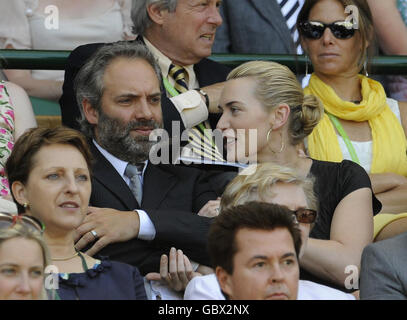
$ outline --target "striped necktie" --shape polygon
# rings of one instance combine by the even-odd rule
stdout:
[[[207,120],[199,125],[194,127],[189,130],[189,145],[192,149],[193,154],[201,158],[205,158],[218,161],[224,161],[223,157],[214,143],[212,137],[203,130],[212,128]],[[175,82],[174,87],[179,93],[183,93],[188,91],[188,87],[186,79],[186,70],[182,67],[171,64],[169,70],[169,75],[173,78]]]
[[[280,6],[282,14],[285,17],[289,31],[290,31],[294,44],[295,49],[297,54],[302,54],[303,52],[300,43],[299,35],[298,31],[296,27],[296,22],[298,14],[301,8],[300,4],[298,0],[276,0]]]
[[[135,197],[139,205],[141,206],[142,198],[142,181],[141,183],[143,168],[144,168],[144,164],[140,164],[136,165],[128,164],[125,170],[125,171],[124,175],[128,177],[130,179],[130,183],[129,187],[131,191]]]

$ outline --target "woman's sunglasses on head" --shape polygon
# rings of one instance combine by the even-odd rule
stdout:
[[[42,222],[35,218],[31,216],[25,215],[15,215],[8,213],[1,213],[0,211],[0,230],[4,228],[12,228],[17,224],[21,224],[33,231],[39,232],[43,234],[45,227]]]
[[[292,211],[295,217],[297,222],[300,223],[309,224],[314,223],[317,217],[317,211],[311,209],[301,208],[294,211]]]
[[[330,24],[326,24],[318,21],[308,21],[299,23],[299,32],[305,37],[309,39],[320,39],[324,33],[326,28],[330,29],[335,38],[343,40],[344,39],[348,39],[352,37],[355,33],[356,29],[353,28],[353,24],[348,21],[337,21]]]

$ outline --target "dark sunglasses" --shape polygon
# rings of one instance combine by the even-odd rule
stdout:
[[[42,235],[45,229],[45,227],[42,222],[35,218],[31,216],[25,215],[14,215],[7,213],[0,213],[0,229],[7,228],[12,228],[17,224],[21,224],[33,231],[38,232]]]
[[[294,211],[292,211],[295,217],[297,222],[300,223],[309,224],[314,223],[317,217],[317,211],[311,209],[301,208]]]
[[[317,21],[308,21],[299,23],[299,30],[302,35],[307,38],[312,39],[320,39],[322,36],[326,28],[330,29],[335,38],[340,39],[347,39],[351,38],[355,34],[355,30],[352,23],[348,21],[337,21],[330,24],[325,24],[321,22]]]

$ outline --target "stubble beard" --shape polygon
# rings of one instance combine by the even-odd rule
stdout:
[[[100,111],[97,129],[97,142],[107,151],[116,157],[133,165],[145,162],[149,157],[150,150],[157,141],[150,141],[149,136],[140,136],[142,135],[133,136],[130,131],[143,127],[150,127],[154,129],[162,128],[161,124],[153,120],[133,120],[127,123],[127,124],[116,118],[112,118]]]

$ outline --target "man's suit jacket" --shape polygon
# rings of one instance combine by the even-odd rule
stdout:
[[[65,75],[62,95],[59,101],[61,108],[62,123],[66,126],[77,129],[80,129],[77,120],[80,116],[80,111],[76,99],[74,89],[74,80],[80,69],[98,48],[105,44],[103,43],[94,43],[80,46],[72,51],[68,58],[65,70]],[[200,85],[202,87],[225,81],[228,73],[230,72],[230,68],[208,59],[203,59],[193,67]],[[171,137],[172,133],[172,121],[179,121],[181,125],[181,132],[185,129],[179,113],[167,96],[164,90],[161,98],[163,117],[163,125]],[[220,116],[212,113],[209,118],[212,128],[215,128]],[[135,42],[143,43],[142,38],[139,37]],[[161,88],[164,88],[163,83]]]
[[[223,0],[221,7],[221,12],[223,19],[223,24],[218,28],[213,49],[213,53],[264,54],[291,54],[295,53],[294,44],[284,16],[282,15],[280,7],[276,0]]]
[[[113,260],[124,262],[138,267],[143,276],[146,272],[159,271],[159,263],[161,254],[168,254],[171,247],[181,249],[192,260],[205,265],[211,265],[206,248],[208,230],[212,219],[200,216],[196,214],[205,203],[210,200],[215,200],[217,196],[209,185],[207,181],[205,172],[197,169],[171,165],[153,165],[149,163],[145,171],[143,183],[143,198],[140,206],[123,179],[111,164],[91,142],[90,144],[95,161],[92,169],[92,190],[90,202],[91,206],[116,209],[122,211],[132,211],[138,208],[145,210],[154,224],[156,231],[156,235],[153,241],[134,239],[124,242],[111,244],[101,250],[100,255],[108,256]]]
[[[361,299],[378,300],[407,300],[407,232],[395,237],[381,241],[376,242],[369,245],[363,250],[360,275],[360,295]]]

